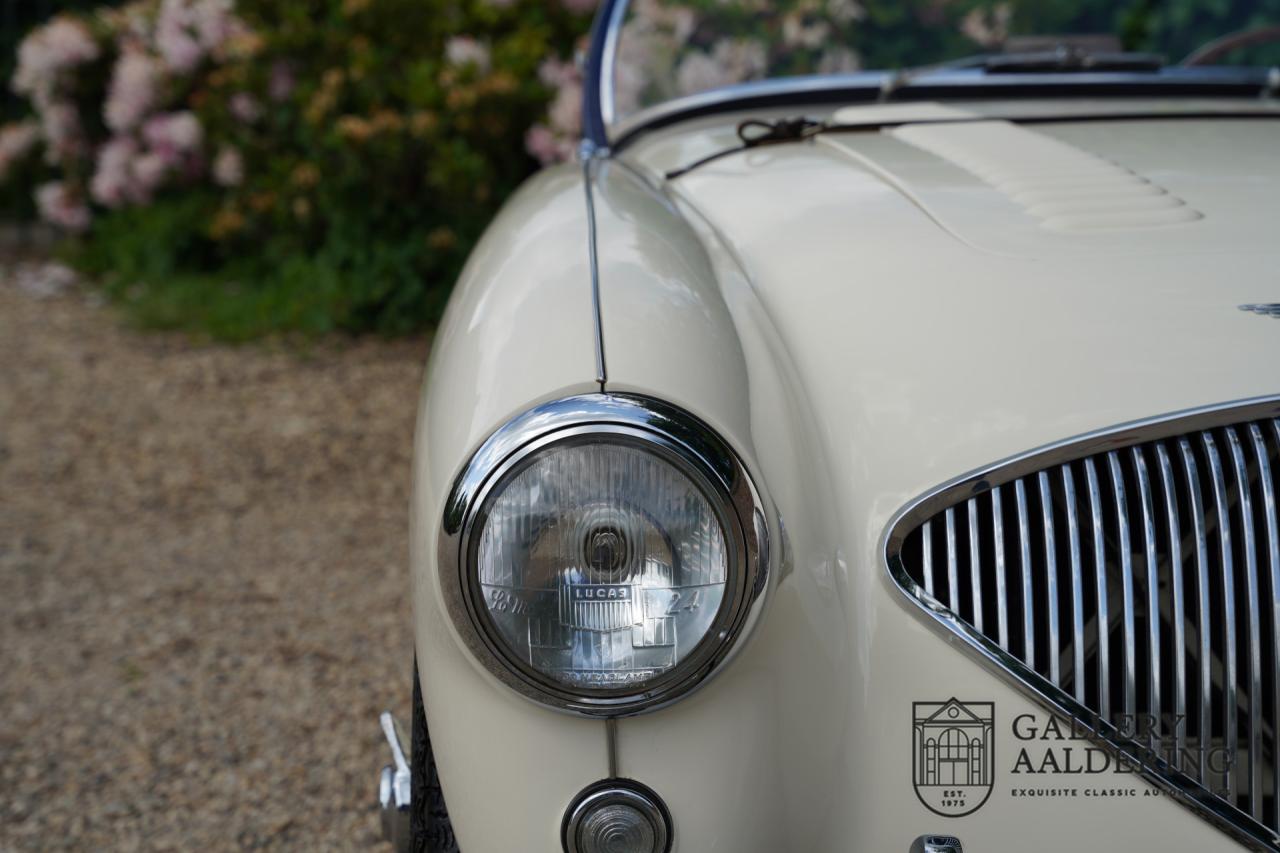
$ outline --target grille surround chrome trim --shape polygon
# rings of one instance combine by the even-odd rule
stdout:
[[[922,598],[900,555],[907,536],[928,519],[986,493],[999,494],[995,487],[1014,482],[1020,492],[1023,479],[1077,460],[1086,460],[1086,473],[1095,474],[1091,458],[1143,443],[1176,438],[1190,433],[1280,418],[1280,394],[1183,410],[1106,428],[1049,444],[982,467],[924,493],[899,510],[886,527],[881,544],[890,581],[946,636],[958,636],[979,660],[994,666],[998,675],[1050,711],[1076,719],[1098,744],[1127,758],[1142,777],[1238,841],[1255,850],[1280,851],[1280,835],[1249,818],[1187,774],[1158,758],[1143,753],[1140,738],[1122,732],[1076,699],[1074,695],[1028,667],[1010,651],[980,633],[942,605]],[[1206,534],[1203,509],[1195,505],[1196,568],[1202,584],[1208,568]],[[1185,440],[1178,442],[1189,480],[1199,482],[1195,462]],[[1097,482],[1091,475],[1087,487],[1091,497],[1092,524],[1101,524]],[[1017,514],[1023,530],[1018,539],[1023,550],[1029,550],[1025,508]],[[1136,642],[1131,628],[1126,631],[1126,650]],[[1196,627],[1202,645],[1208,642],[1206,631]],[[1126,693],[1137,688],[1131,678],[1126,678]],[[1199,664],[1207,668],[1210,656],[1201,653]],[[1201,604],[1199,616],[1207,620],[1207,605]],[[1098,577],[1099,589],[1105,596],[1105,580]],[[1272,572],[1280,572],[1280,564],[1271,563]],[[1205,704],[1212,702],[1212,696],[1201,696]],[[1108,705],[1104,689],[1100,705]],[[1280,542],[1272,540],[1272,547],[1280,550]],[[1272,424],[1280,441],[1280,427]],[[1280,649],[1279,627],[1275,641]]]

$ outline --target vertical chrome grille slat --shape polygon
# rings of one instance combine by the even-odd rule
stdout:
[[[1235,492],[1241,526],[1245,576],[1245,593],[1247,613],[1249,686],[1248,705],[1248,735],[1247,742],[1250,813],[1256,818],[1261,818],[1261,716],[1262,680],[1260,606],[1259,585],[1250,480],[1242,445],[1235,430],[1229,427],[1225,431],[1235,474]]]
[[[1116,505],[1116,518],[1121,566],[1122,620],[1124,665],[1123,674],[1123,712],[1129,721],[1136,719],[1136,636],[1135,597],[1128,509],[1123,473],[1118,453],[1112,450],[1107,455],[1112,487]]]
[[[1172,648],[1174,653],[1173,674],[1175,764],[1181,768],[1186,747],[1186,724],[1187,716],[1186,695],[1187,685],[1186,678],[1185,597],[1181,541],[1182,536],[1173,467],[1168,451],[1164,443],[1157,443],[1156,448],[1159,470],[1160,489],[1163,497],[1169,536],[1169,560],[1171,595]]]
[[[958,612],[960,607],[959,596],[958,569],[956,542],[955,513],[954,509],[947,509],[945,516],[945,534],[948,588],[948,605],[953,611]]]
[[[934,597],[934,574],[932,540],[932,521],[926,521],[922,528],[922,545],[923,575],[925,590],[930,597]]]
[[[1280,531],[1277,519],[1277,503],[1268,452],[1262,430],[1255,424],[1250,427],[1252,437],[1259,466],[1259,478],[1262,488],[1267,538],[1267,552],[1272,632],[1272,658],[1274,666],[1280,667]],[[1273,696],[1271,727],[1272,731],[1272,786],[1274,801],[1271,826],[1280,832],[1280,740],[1280,731],[1276,730],[1280,722],[1280,672],[1276,672],[1272,678]],[[1280,421],[1272,420],[1270,424],[1276,445],[1280,448]]]
[[[1110,681],[1110,633],[1109,604],[1105,555],[1105,534],[1101,493],[1095,464],[1093,458],[1086,458],[1085,463],[1086,478],[1090,507],[1094,566],[1096,589],[1096,620],[1098,640],[1096,656],[1098,663],[1098,712],[1102,720],[1111,721]]]
[[[1243,839],[1280,853],[1280,402],[1280,398],[1247,406],[1255,419],[1172,420],[1147,436],[1137,427],[1082,439],[1076,456],[1068,443],[1004,463],[943,488],[906,513],[890,532],[890,564],[915,582],[903,588],[931,602],[927,610],[1024,682],[1056,710],[1099,728],[1098,735],[1142,765],[1144,775],[1186,791],[1185,801],[1212,820],[1244,831]]]
[[[1213,660],[1211,648],[1212,621],[1210,595],[1210,574],[1206,522],[1198,467],[1189,439],[1179,438],[1179,446],[1188,483],[1188,501],[1191,507],[1196,557],[1197,599],[1197,614],[1196,625],[1199,651],[1198,697],[1198,746],[1202,763],[1198,775],[1199,781],[1206,782],[1207,768],[1203,766],[1203,757],[1211,745],[1212,713],[1212,668]]]
[[[1001,489],[999,487],[991,489],[992,517],[995,556],[998,634],[997,641],[1000,647],[1007,651],[1009,646],[1007,582],[1006,573],[1003,516]]]
[[[974,617],[971,623],[979,631],[983,631],[983,611],[982,578],[979,570],[981,553],[980,552],[977,498],[968,500],[967,511],[968,519],[971,589]]]
[[[1020,479],[1015,482],[1015,492],[1018,526],[1023,613],[1024,663],[1035,670],[1035,632],[1032,595],[1031,545],[1029,529],[1026,490],[1024,481]]]
[[[1046,570],[1046,611],[1048,631],[1048,643],[1049,679],[1055,685],[1060,685],[1060,636],[1057,569],[1053,503],[1049,478],[1047,472],[1041,471],[1038,476],[1041,503]]]
[[[1200,435],[1209,463],[1217,526],[1222,589],[1222,622],[1224,633],[1222,657],[1224,675],[1223,690],[1224,744],[1234,760],[1238,744],[1238,727],[1237,710],[1238,677],[1236,657],[1236,630],[1237,620],[1234,587],[1234,570],[1226,483],[1220,458],[1214,437],[1207,432]],[[1233,769],[1229,767],[1224,773],[1225,793],[1234,806],[1236,789]]]
[[[1073,474],[1069,465],[1064,465],[1060,468],[1063,483],[1070,553],[1072,612],[1073,690],[1076,700],[1082,704],[1086,701],[1085,680],[1085,646],[1084,585],[1080,531]]]
[[[1151,737],[1158,737],[1160,729],[1161,697],[1160,668],[1160,608],[1155,516],[1150,479],[1145,458],[1140,447],[1133,447],[1131,453],[1139,487],[1139,498],[1142,516],[1143,551],[1146,570],[1147,598],[1148,658],[1147,713],[1154,718],[1149,726]]]

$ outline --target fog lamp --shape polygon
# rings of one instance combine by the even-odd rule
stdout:
[[[630,780],[607,780],[587,789],[578,796],[566,815],[563,830],[564,849],[569,853],[665,853],[670,847],[671,836],[669,815],[658,797],[651,789]]]

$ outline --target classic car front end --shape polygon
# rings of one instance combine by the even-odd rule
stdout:
[[[611,116],[608,80],[626,4],[605,3],[592,44],[582,161],[541,172],[506,207],[470,260],[436,340],[419,412],[411,541],[416,663],[413,744],[384,775],[382,799],[388,833],[399,849],[485,851],[1010,851],[1280,849],[1280,516],[1279,298],[1280,80],[1265,69],[974,71],[778,80],[684,99],[629,117]]]

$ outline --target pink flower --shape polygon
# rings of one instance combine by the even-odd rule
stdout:
[[[21,122],[15,122],[0,127],[0,181],[4,180],[11,167],[26,156],[40,139],[41,133],[39,125],[32,121],[28,120]]]
[[[988,48],[998,48],[1008,37],[1013,8],[1010,3],[1000,3],[989,9],[976,8],[967,13],[961,22],[961,31],[969,38],[981,46]]]
[[[543,61],[539,67],[538,74],[542,83],[551,88],[557,88],[581,81],[581,73],[575,63],[562,61],[553,57]]]
[[[526,150],[544,166],[568,160],[572,157],[575,149],[574,141],[558,135],[545,125],[541,124],[535,124],[526,132],[525,139]]]
[[[257,121],[262,115],[262,107],[252,95],[246,92],[241,92],[232,96],[229,102],[229,110],[234,117],[242,122],[251,124]]]
[[[155,39],[156,47],[167,67],[175,72],[186,73],[195,69],[205,57],[220,50],[227,40],[246,29],[243,23],[233,15],[233,0],[163,0],[157,19]]]
[[[488,46],[469,36],[454,36],[447,41],[445,47],[445,56],[448,63],[455,66],[465,66],[472,65],[483,71],[487,71],[490,66],[490,52]]]
[[[571,136],[577,136],[581,129],[581,119],[583,95],[582,84],[577,81],[561,88],[553,99],[548,111],[548,119],[551,127],[560,133]]]
[[[247,27],[233,14],[234,0],[196,0],[191,6],[191,21],[202,48],[214,54],[231,38],[246,31]]]
[[[861,66],[861,59],[855,51],[840,45],[834,45],[826,50],[821,56],[815,71],[820,74],[830,74],[851,73],[859,70]]]
[[[141,197],[139,201],[145,202],[154,190],[158,188],[170,170],[171,162],[164,154],[153,151],[149,151],[135,158],[130,167],[130,174],[134,181]]]
[[[828,20],[814,19],[798,10],[786,15],[783,19],[783,43],[788,47],[793,48],[816,49],[831,41],[831,25]]]
[[[142,201],[141,194],[132,179],[131,163],[138,151],[137,142],[130,137],[119,136],[110,140],[99,148],[95,172],[90,183],[90,193],[94,200],[107,207],[116,208],[128,202]]]
[[[203,51],[199,43],[188,29],[164,17],[162,13],[156,32],[156,48],[169,70],[182,74],[192,72],[203,58]]]
[[[296,78],[291,64],[284,60],[278,60],[271,67],[268,89],[269,96],[273,101],[280,102],[290,97],[296,85]]]
[[[185,155],[196,153],[199,149],[203,139],[203,130],[196,115],[188,110],[153,116],[143,127],[142,134],[149,148],[170,157],[175,161]]]
[[[41,124],[41,132],[46,146],[45,159],[51,165],[62,164],[79,156],[84,150],[80,118],[75,106],[67,102],[58,101],[45,104],[38,113]]]
[[[714,45],[711,54],[691,52],[681,61],[676,74],[676,82],[679,93],[685,95],[736,84],[762,76],[767,69],[767,53],[762,43],[745,39],[724,39]]]
[[[38,106],[47,102],[53,97],[61,71],[98,59],[100,49],[86,26],[74,18],[60,16],[31,32],[18,47],[17,67],[11,83],[15,92],[29,96]]]
[[[61,181],[54,181],[40,185],[35,191],[35,201],[41,217],[46,221],[67,231],[82,232],[89,227],[92,217],[88,207],[80,197]]]
[[[212,165],[212,176],[215,182],[224,187],[232,187],[240,185],[243,181],[244,175],[244,164],[242,155],[238,149],[228,146],[221,149],[215,158]]]
[[[128,131],[138,125],[154,105],[159,71],[154,60],[139,50],[130,49],[123,52],[116,64],[104,106],[104,120],[108,127],[117,132]]]

